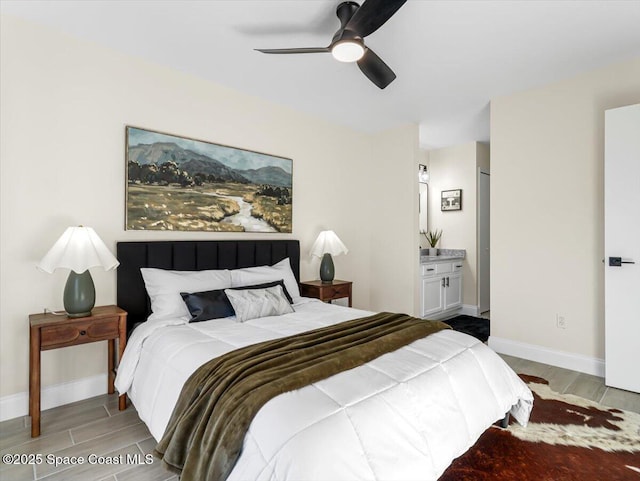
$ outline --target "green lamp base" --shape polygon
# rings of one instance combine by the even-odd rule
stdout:
[[[86,317],[91,315],[91,311],[95,304],[95,287],[89,269],[80,274],[71,271],[67,280],[64,291],[63,301],[65,310],[70,318]]]
[[[334,263],[333,263],[331,254],[325,253],[322,258],[320,268],[320,278],[323,283],[330,283],[333,281],[335,274]]]

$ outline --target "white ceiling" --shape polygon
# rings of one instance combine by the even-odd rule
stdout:
[[[161,64],[363,131],[374,132],[410,122],[420,123],[421,145],[431,149],[476,140],[489,141],[489,99],[554,81],[620,61],[640,56],[640,0],[606,1],[442,1],[410,0],[379,30],[366,38],[366,42],[396,73],[398,78],[383,91],[368,81],[355,65],[338,63],[328,54],[267,56],[252,49],[327,46],[339,23],[334,10],[341,0],[141,0],[121,1],[1,0],[1,12],[57,28],[76,36]]]

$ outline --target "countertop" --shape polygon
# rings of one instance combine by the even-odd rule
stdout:
[[[442,261],[456,260],[456,259],[460,260],[464,260],[464,256],[456,255],[439,255],[437,256],[421,256],[420,260],[421,264]]]
[[[446,261],[457,260],[461,260],[465,259],[466,255],[466,249],[438,249],[438,256],[428,256],[428,249],[421,249],[420,254],[420,262],[421,264],[437,262]]]

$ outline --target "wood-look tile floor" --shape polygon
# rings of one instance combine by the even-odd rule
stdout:
[[[116,394],[100,396],[42,412],[41,430],[43,435],[33,440],[30,436],[30,418],[25,416],[0,423],[0,454],[37,454],[64,457],[78,456],[86,460],[91,455],[104,456],[115,460],[119,454],[125,460],[125,464],[62,465],[57,467],[45,461],[37,465],[9,465],[0,462],[0,479],[4,481],[62,480],[67,481],[178,481],[177,477],[164,469],[155,457],[151,464],[126,464],[126,455],[137,455],[142,459],[154,449],[155,442],[145,425],[141,422],[133,406],[129,404],[125,411],[118,411],[118,399]],[[605,386],[602,378],[504,355],[506,362],[517,372],[543,377],[548,380],[552,389],[558,392],[572,394],[593,400],[609,406],[640,413],[640,394],[623,391]]]
[[[33,465],[8,465],[0,462],[0,481],[41,480],[54,481],[130,481],[177,481],[178,477],[163,468],[157,459],[151,458],[152,464],[132,464],[135,459],[144,463],[145,455],[151,453],[156,443],[147,428],[139,418],[135,409],[129,402],[126,411],[119,411],[117,394],[104,395],[43,411],[41,417],[41,437],[30,438],[30,416],[25,416],[0,423],[0,454],[41,454],[44,462]],[[47,460],[47,455],[58,457],[83,457],[85,464],[56,466]],[[107,464],[96,458],[95,464],[88,464],[91,455],[102,456],[106,460],[124,460],[123,464]]]

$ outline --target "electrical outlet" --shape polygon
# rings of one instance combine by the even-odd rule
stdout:
[[[562,329],[566,329],[567,325],[565,317],[559,314],[557,314],[556,317],[556,324],[557,328]]]

